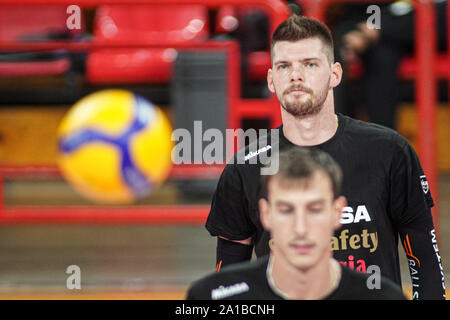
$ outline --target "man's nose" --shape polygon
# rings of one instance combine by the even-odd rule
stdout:
[[[307,219],[306,214],[302,212],[298,212],[295,217],[294,226],[294,230],[297,236],[302,237],[306,237],[306,236],[308,232]]]
[[[294,66],[291,73],[291,82],[298,82],[296,81],[304,82],[305,80],[304,71],[301,66]]]

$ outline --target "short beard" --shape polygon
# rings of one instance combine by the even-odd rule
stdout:
[[[318,100],[314,104],[311,98],[306,101],[302,102],[296,101],[292,103],[287,102],[283,104],[281,98],[279,101],[283,109],[295,117],[300,117],[316,115],[322,110],[323,106],[328,94],[328,90],[330,79],[329,79],[325,90],[319,92]],[[293,90],[302,90],[308,93],[313,97],[313,91],[307,88],[300,85],[294,85],[286,90],[283,94],[283,96],[288,94]]]
[[[283,108],[285,110],[292,115],[292,116],[297,117],[309,116],[318,114],[321,110],[323,106],[323,104],[319,105],[314,103],[310,100],[307,101],[302,103],[298,102],[282,104],[281,105]]]

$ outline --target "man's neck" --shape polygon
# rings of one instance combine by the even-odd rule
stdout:
[[[321,144],[333,137],[337,130],[338,124],[337,117],[334,112],[334,108],[332,104],[325,104],[322,109],[318,114],[309,116],[295,117],[283,109],[281,109],[283,126],[283,133],[286,138],[295,145],[304,146],[312,146]]]
[[[288,264],[276,259],[271,255],[267,271],[267,275],[269,283],[278,294],[286,299],[309,300],[315,300],[324,298],[336,289],[340,281],[340,268],[337,262],[329,256],[323,262],[318,264],[312,268],[305,270],[300,270]]]

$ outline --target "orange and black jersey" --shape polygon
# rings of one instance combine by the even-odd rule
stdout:
[[[195,282],[188,291],[187,300],[278,300],[283,299],[270,285],[267,277],[268,255],[255,261],[239,263],[226,267],[219,272],[215,272]],[[382,276],[377,287],[370,287],[371,280],[369,275],[356,272],[341,266],[341,277],[336,289],[323,299],[328,300],[406,300],[400,287]]]
[[[339,164],[343,171],[343,182],[342,193],[347,199],[349,205],[343,210],[341,222],[342,226],[330,240],[334,256],[342,265],[364,273],[371,266],[379,267],[382,275],[400,285],[401,281],[398,251],[398,242],[399,236],[409,261],[414,299],[442,299],[445,295],[443,273],[430,208],[434,205],[430,190],[416,153],[409,143],[396,132],[382,126],[357,120],[338,114],[339,125],[335,135],[327,141],[311,148],[318,148],[330,154]],[[258,257],[268,254],[270,236],[263,228],[259,220],[258,200],[266,195],[260,177],[261,161],[258,160],[262,155],[269,156],[273,150],[297,147],[284,137],[281,126],[267,137],[267,143],[272,147],[248,145],[245,150],[247,162],[243,164],[236,160],[232,163],[227,164],[220,178],[212,200],[211,210],[205,226],[212,236],[220,236],[233,240],[253,239],[255,252]]]

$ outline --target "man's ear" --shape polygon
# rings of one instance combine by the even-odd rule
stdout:
[[[266,199],[262,198],[261,198],[258,203],[259,207],[260,217],[261,222],[263,226],[266,231],[270,231],[270,207],[269,203]]]
[[[341,226],[341,222],[340,222],[342,214],[343,209],[346,205],[347,207],[347,201],[345,197],[343,196],[339,196],[338,198],[334,200],[334,207],[335,215],[334,224],[335,230],[339,229]]]
[[[330,87],[333,88],[337,87],[340,83],[342,79],[343,71],[341,64],[338,62],[336,62],[331,65],[331,71],[332,73],[330,83]]]
[[[267,84],[270,91],[270,92],[275,93],[275,89],[273,83],[273,79],[272,70],[273,69],[269,68],[267,74]]]

